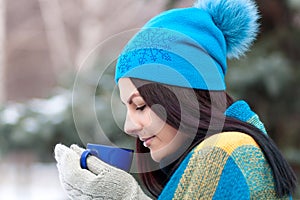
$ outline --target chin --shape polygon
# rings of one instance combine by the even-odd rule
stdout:
[[[163,155],[160,151],[156,151],[154,152],[150,151],[151,157],[155,162],[160,162],[162,160],[163,156],[161,155]]]

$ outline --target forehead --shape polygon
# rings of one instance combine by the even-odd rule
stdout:
[[[127,101],[130,97],[132,94],[137,93],[138,93],[137,89],[130,79],[128,78],[120,78],[118,82],[118,84],[120,92],[120,97],[123,102],[127,102]]]

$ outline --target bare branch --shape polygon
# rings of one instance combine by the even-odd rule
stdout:
[[[70,53],[70,50],[68,46],[66,33],[60,6],[58,0],[50,0],[52,1],[44,0],[39,0],[42,16],[46,28],[46,32],[51,54],[51,58],[54,65],[54,69],[57,75],[61,73],[61,68],[66,67],[70,68],[73,64]]]

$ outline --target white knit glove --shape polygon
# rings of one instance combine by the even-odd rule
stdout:
[[[87,165],[89,170],[82,169],[80,165],[80,156],[84,150],[76,145],[73,145],[69,148],[61,144],[57,144],[55,147],[55,158],[57,162],[57,169],[58,167],[60,181],[67,194],[71,199],[90,200],[108,199],[112,200],[114,199],[119,200],[123,199],[130,200],[151,200],[147,195],[146,196],[134,178],[129,173],[109,165],[94,156],[89,156],[87,159]]]

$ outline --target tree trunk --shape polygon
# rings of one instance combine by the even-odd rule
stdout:
[[[2,104],[4,102],[5,98],[5,76],[5,62],[6,64],[5,59],[5,37],[6,33],[5,20],[6,19],[5,14],[5,0],[0,0],[0,104]]]

